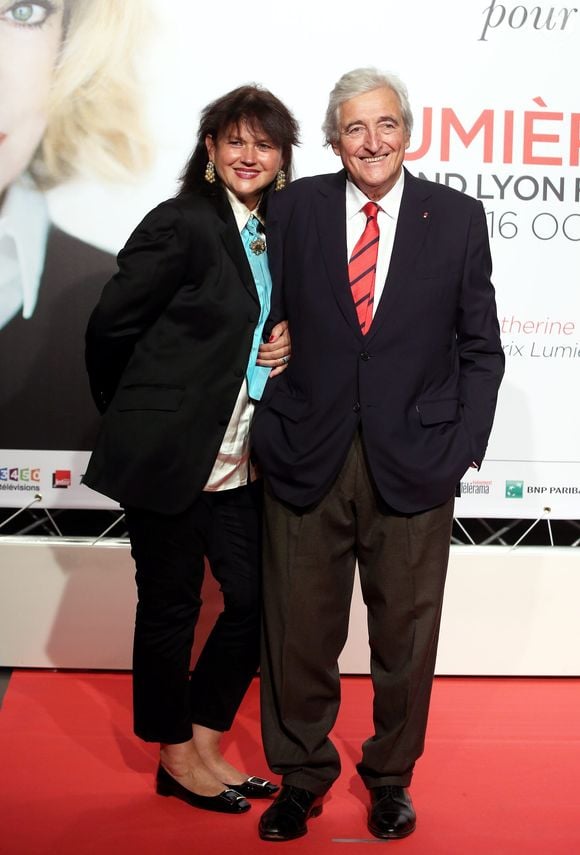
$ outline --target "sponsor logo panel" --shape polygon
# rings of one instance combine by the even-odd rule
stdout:
[[[472,481],[461,481],[460,488],[461,496],[468,495],[489,495],[492,487],[493,481],[489,480],[485,481],[477,480]]]
[[[52,487],[55,489],[65,489],[70,487],[72,483],[72,478],[71,471],[69,470],[60,469],[53,472],[52,477]]]
[[[505,485],[505,497],[509,499],[523,499],[524,482],[519,480],[506,480]]]
[[[0,466],[0,491],[28,491],[37,492],[39,488],[41,477],[41,469],[38,467],[27,466]]]

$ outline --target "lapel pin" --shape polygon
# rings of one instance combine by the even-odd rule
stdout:
[[[422,214],[422,218],[425,220],[427,220],[429,216],[429,212],[428,211],[424,211]]]

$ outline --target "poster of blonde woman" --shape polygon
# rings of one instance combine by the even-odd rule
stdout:
[[[142,172],[148,163],[149,152],[133,70],[133,48],[139,44],[146,4],[141,0],[44,0],[29,3],[1,1],[0,6],[0,449],[91,449],[99,419],[89,394],[84,365],[84,334],[88,317],[115,265],[114,256],[61,230],[51,222],[45,191],[79,175],[93,175],[120,182]],[[17,481],[4,466],[4,481]]]

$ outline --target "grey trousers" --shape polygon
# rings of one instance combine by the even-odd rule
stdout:
[[[373,707],[374,734],[365,740],[357,770],[368,788],[386,785],[409,785],[415,761],[423,750],[436,653],[453,517],[453,497],[442,506],[412,515],[401,514],[383,505],[368,473],[361,436],[357,434],[339,476],[326,496],[313,509],[296,509],[277,500],[267,488],[265,499],[263,570],[264,607],[261,674],[263,740],[270,769],[283,776],[283,782],[323,795],[340,773],[340,758],[329,736],[337,716],[340,699],[340,681],[337,660],[346,640],[355,569],[357,563],[367,612],[374,702]]]

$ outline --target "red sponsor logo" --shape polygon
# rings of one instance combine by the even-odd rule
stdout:
[[[66,488],[70,487],[72,482],[71,471],[69,470],[56,470],[52,476],[52,488]]]

